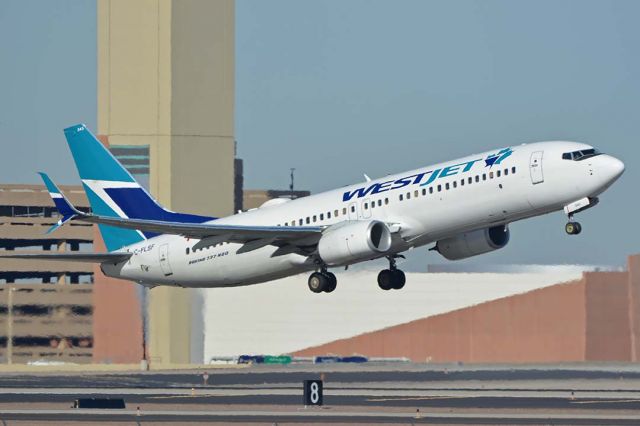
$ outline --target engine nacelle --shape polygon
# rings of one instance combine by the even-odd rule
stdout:
[[[391,247],[391,233],[387,225],[379,221],[373,220],[371,221],[349,221],[334,225],[326,230],[322,236],[318,244],[318,252],[322,260],[329,266],[343,265],[351,262],[370,259],[388,251]]]
[[[482,254],[502,248],[509,242],[510,234],[508,227],[502,225],[464,233],[453,237],[438,241],[436,245],[436,250],[444,257],[449,260],[458,260]]]

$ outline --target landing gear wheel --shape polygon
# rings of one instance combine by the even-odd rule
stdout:
[[[337,284],[337,280],[336,276],[332,273],[327,271],[324,275],[328,278],[328,282],[326,287],[324,288],[324,292],[329,293],[333,292],[336,288]]]
[[[582,229],[581,224],[579,222],[575,222],[576,229],[575,232],[574,236],[575,235],[577,235],[581,233]]]
[[[378,284],[381,289],[385,290],[396,289],[398,290],[403,288],[406,282],[406,278],[404,272],[398,269],[387,269],[381,271],[378,276]]]
[[[393,269],[395,270],[391,270],[393,277],[392,284],[392,288],[398,290],[403,288],[406,282],[406,277],[403,271],[398,269]]]
[[[379,273],[377,278],[378,284],[381,289],[386,291],[391,289],[393,285],[394,279],[394,275],[392,271],[388,269],[384,270],[383,270]]]
[[[308,285],[310,290],[315,293],[320,293],[324,291],[328,286],[330,279],[327,275],[319,272],[313,272],[310,276],[308,280]]]
[[[572,235],[576,235],[580,234],[582,229],[580,223],[571,221],[565,225],[565,230],[567,234]]]

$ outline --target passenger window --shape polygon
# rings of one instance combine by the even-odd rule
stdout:
[[[445,185],[445,189],[448,190],[450,189],[450,184],[447,182]]]
[[[380,200],[382,199],[378,200],[378,206],[381,207],[382,205],[382,200]]]
[[[511,170],[513,175],[514,174],[516,173],[516,167],[515,166],[513,167],[512,168]]]
[[[327,212],[327,219],[331,219],[331,212]]]
[[[493,179],[494,175],[494,173],[492,172],[489,173],[489,178],[492,179]]]
[[[354,213],[355,213],[355,206],[351,206],[351,212]]]
[[[437,187],[437,191],[440,192],[442,191],[442,185],[438,185]]]
[[[507,170],[506,168],[504,171],[504,176],[508,176],[509,172],[508,168]]]
[[[287,227],[289,226],[287,221],[286,223],[285,221],[284,226]]]
[[[433,187],[429,187],[429,193],[432,194],[433,194],[434,190],[433,192]]]
[[[422,195],[425,196],[427,192],[426,188],[423,188],[422,191]]]
[[[313,215],[313,222],[315,223],[317,220],[317,216],[315,215]]]
[[[306,217],[306,224],[309,224],[310,222],[310,217]]]
[[[483,181],[486,181],[487,180],[487,176],[486,173],[483,173],[482,178]]]
[[[453,188],[457,188],[457,181],[453,181]]]
[[[368,210],[368,203],[365,202],[364,205],[364,209],[367,210]]]
[[[324,214],[320,214],[320,221],[324,220]]]
[[[299,226],[302,226],[303,224],[303,219],[299,219]]]
[[[460,185],[463,186],[465,185],[465,181],[463,178],[460,182]]]
[[[339,215],[339,210],[336,209],[334,212],[334,217],[338,217]]]
[[[399,201],[403,201],[403,194],[400,194],[399,197]]]
[[[376,203],[375,202],[374,200],[372,203],[371,201],[371,207],[372,209],[375,208]]]
[[[472,184],[473,180],[472,176],[471,178],[470,176],[468,179],[468,184]]]
[[[347,208],[343,208],[343,215],[346,215],[347,213]]]
[[[476,175],[475,177],[475,181],[477,184],[480,180],[479,175]]]
[[[419,196],[419,192],[420,191],[416,190],[414,192],[414,197],[418,198],[417,197]]]
[[[411,194],[409,191],[406,195],[406,198],[409,199],[411,198]]]
[[[385,205],[388,205],[389,203],[389,199],[387,198],[385,198]]]
[[[501,172],[499,169],[496,173],[496,175],[498,178],[501,177]]]
[[[189,255],[190,254],[190,250],[188,246],[186,249],[186,254]]]

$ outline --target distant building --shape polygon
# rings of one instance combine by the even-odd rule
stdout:
[[[0,363],[23,363],[40,360],[85,363],[91,362],[93,353],[93,267],[89,264],[69,262],[54,262],[0,259],[0,298]],[[9,251],[27,251],[32,252],[93,250],[93,225],[75,223],[67,225],[50,234],[45,233],[58,219],[57,213],[44,186],[32,185],[0,185],[0,248]],[[62,190],[78,208],[87,211],[88,205],[84,192],[80,186],[63,186]]]
[[[407,284],[401,291],[382,291],[376,284],[377,270],[336,271],[339,285],[332,294],[313,294],[306,288],[307,275],[303,274],[260,285],[205,291],[205,356],[206,360],[244,354],[290,354],[303,357],[326,355],[359,355],[388,358],[408,358],[415,362],[486,362],[509,363],[607,361],[636,362],[640,360],[640,254],[629,258],[627,271],[583,272],[577,268],[555,267],[538,268],[534,271],[499,273],[407,273]]]
[[[160,203],[173,210],[218,217],[231,214],[238,203],[234,188],[236,173],[234,124],[235,74],[235,2],[231,0],[201,1],[131,1],[97,0],[97,127],[94,131],[117,155]],[[150,362],[155,365],[184,364],[202,361],[202,323],[199,292],[163,286],[150,291],[146,303],[147,345]],[[123,300],[132,305],[138,301],[132,289],[114,283],[97,289],[102,295],[101,302],[106,310],[121,309]],[[123,333],[122,327],[105,315],[100,321],[99,328],[105,336],[115,336]],[[109,344],[96,360],[123,362],[126,358]]]
[[[45,233],[58,219],[58,214],[44,185],[0,185],[0,248],[5,250],[50,251],[77,251],[81,249],[89,251],[93,250],[93,229],[91,224],[71,223],[50,234]],[[40,283],[91,282],[93,271],[91,265],[68,262],[52,262],[0,259],[0,282],[11,283],[17,282]],[[89,207],[85,194],[80,186],[62,186],[62,190],[76,206],[82,210],[88,211]]]

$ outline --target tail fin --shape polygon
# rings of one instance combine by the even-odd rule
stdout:
[[[85,191],[93,212],[98,215],[114,217],[171,221],[190,223],[201,223],[215,218],[209,217],[176,213],[167,210],[158,204],[149,194],[102,144],[96,138],[82,123],[63,130],[71,151]],[[108,251],[112,251],[157,235],[152,233],[143,233],[139,231],[112,227],[107,225],[98,225]]]
[[[48,234],[54,231],[68,221],[74,218],[78,212],[50,178],[45,173],[39,172],[39,174],[43,180],[48,191],[56,207],[62,218],[47,231]]]

